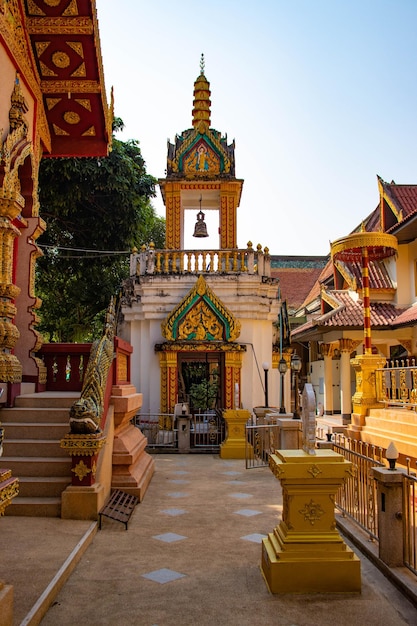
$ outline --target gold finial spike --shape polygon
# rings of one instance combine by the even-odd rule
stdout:
[[[193,110],[192,114],[193,118],[192,125],[200,134],[204,134],[209,129],[211,121],[210,120],[210,108],[211,104],[210,97],[210,85],[204,74],[205,65],[204,54],[201,54],[200,67],[201,72],[195,81],[194,86],[194,95]]]

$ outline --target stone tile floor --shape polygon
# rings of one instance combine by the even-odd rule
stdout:
[[[42,621],[42,626],[75,626],[82,622],[91,626],[114,624],[118,626],[205,626],[220,624],[228,626],[261,625],[299,626],[332,625],[388,625],[417,624],[417,611],[362,554],[362,594],[311,594],[276,596],[269,593],[260,569],[261,541],[278,523],[282,506],[280,485],[268,468],[246,470],[244,460],[225,461],[214,455],[156,455],[156,471],[144,501],[138,505],[126,531],[123,525],[107,520]]]

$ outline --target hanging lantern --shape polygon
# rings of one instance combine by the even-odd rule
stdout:
[[[204,220],[205,216],[205,215],[201,210],[201,206],[202,198],[200,195],[200,210],[197,215],[197,220],[196,222],[193,236],[199,238],[208,237],[207,226]]]

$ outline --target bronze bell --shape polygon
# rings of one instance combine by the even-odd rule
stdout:
[[[197,215],[197,220],[196,222],[193,236],[199,238],[208,237],[207,226],[204,220],[205,214],[200,210]]]

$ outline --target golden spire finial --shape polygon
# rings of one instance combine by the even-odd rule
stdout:
[[[210,108],[211,104],[210,97],[210,86],[204,74],[205,64],[204,54],[201,54],[200,63],[200,74],[194,84],[194,96],[193,121],[192,123],[194,128],[197,129],[199,133],[203,134],[210,128]]]

